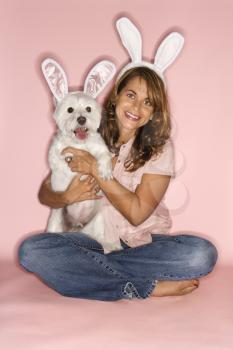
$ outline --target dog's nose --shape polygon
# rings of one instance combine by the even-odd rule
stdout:
[[[80,125],[84,125],[86,122],[86,117],[80,116],[77,118],[77,120]]]

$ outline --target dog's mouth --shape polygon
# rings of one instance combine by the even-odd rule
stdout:
[[[84,127],[79,127],[75,129],[74,132],[74,133],[76,137],[77,138],[81,140],[83,140],[87,138],[88,134],[88,128]]]

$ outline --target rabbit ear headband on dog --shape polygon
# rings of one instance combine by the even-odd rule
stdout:
[[[133,23],[126,17],[122,17],[116,22],[116,26],[120,36],[122,42],[124,46],[128,52],[131,58],[132,62],[126,65],[121,71],[117,79],[119,79],[123,74],[123,73],[132,68],[135,67],[145,66],[155,71],[163,81],[165,83],[163,73],[167,68],[176,58],[180,52],[182,48],[184,43],[184,39],[182,35],[176,32],[171,33],[163,40],[158,49],[155,55],[154,63],[147,62],[142,59],[142,39],[141,35],[139,31]]]
[[[111,61],[103,60],[96,64],[91,70],[85,79],[84,88],[83,92],[94,98],[98,96],[113,77],[116,71],[115,65]],[[68,93],[68,84],[66,75],[64,71],[60,65],[54,60],[50,58],[46,58],[42,63],[42,70],[49,87],[57,101],[60,102]]]

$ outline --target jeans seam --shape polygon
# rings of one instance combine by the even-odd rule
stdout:
[[[125,279],[122,275],[107,265],[103,263],[103,261],[94,255],[85,248],[84,247],[79,245],[69,237],[66,237],[67,241],[68,240],[86,254],[91,256],[98,264],[103,266],[105,270],[105,271],[109,271],[112,274],[118,277],[123,280]],[[137,290],[133,284],[133,283],[128,281],[122,288],[121,290],[123,295],[127,297],[127,299],[131,299],[134,297],[138,298],[139,299],[144,299],[144,298],[140,296]],[[128,286],[131,287],[132,291],[128,292],[127,291],[126,289]],[[84,250],[81,249],[84,248]]]
[[[80,243],[75,241],[71,238],[66,236],[66,234],[64,234],[60,233],[60,235],[64,237],[73,243],[74,243],[74,245],[88,249],[103,251],[105,250],[102,248],[96,247],[92,245],[86,245],[78,244]]]
[[[148,243],[135,247],[130,247],[126,249],[121,250],[123,251],[118,251],[116,252],[118,256],[119,255],[128,255],[139,249],[148,244],[152,244],[153,242],[149,243]],[[115,253],[114,251],[113,253]]]
[[[97,257],[87,250],[89,248],[86,248],[78,244],[73,240],[69,237],[65,237],[67,240],[80,249],[86,254],[91,256],[101,267],[102,265],[104,269],[110,272],[114,275],[122,279],[123,280],[124,278],[120,273],[114,270],[109,266],[105,264],[104,263],[102,260]],[[64,235],[61,236],[64,237]],[[84,250],[81,249],[83,248]]]
[[[156,287],[158,283],[158,280],[153,280],[151,286],[147,292],[146,293],[146,297],[145,298],[149,297],[152,293],[153,291]]]
[[[212,270],[212,269],[204,273],[195,274],[187,275],[175,275],[164,273],[159,275],[161,276],[157,277],[158,279],[159,280],[164,277],[171,278],[175,278],[175,280],[179,280],[190,279],[196,278],[208,275]]]

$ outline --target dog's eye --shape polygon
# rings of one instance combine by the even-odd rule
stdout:
[[[89,106],[87,106],[86,109],[87,112],[91,112],[91,107]]]
[[[71,107],[70,107],[67,109],[68,113],[71,113],[75,110]]]

